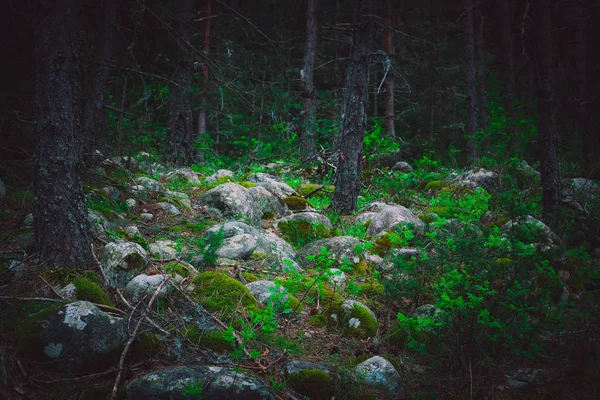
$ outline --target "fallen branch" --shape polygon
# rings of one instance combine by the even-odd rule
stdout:
[[[170,279],[168,276],[166,279],[162,281],[153,294],[150,300],[145,309],[142,313],[141,317],[137,323],[121,355],[117,369],[118,373],[114,383],[111,396],[111,400],[115,400],[117,397],[118,388],[120,383],[123,368],[126,356],[131,346],[135,340],[142,324],[145,319],[147,313],[150,311],[153,304],[162,288]]]
[[[167,331],[160,327],[160,326],[147,316],[146,315],[145,320],[156,329],[166,336],[169,336],[171,333]],[[134,308],[125,298],[122,293],[118,290],[116,292],[120,298],[123,303],[130,309],[133,310]]]

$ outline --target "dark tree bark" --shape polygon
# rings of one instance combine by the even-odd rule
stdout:
[[[192,97],[193,59],[190,54],[191,48],[191,41],[193,32],[191,23],[194,15],[194,0],[178,0],[173,3],[178,37],[178,51],[179,63],[178,63],[169,88],[169,114],[167,132],[164,148],[165,157],[166,161],[178,166],[189,164],[191,160],[193,138],[192,133],[193,126],[192,119]]]
[[[541,158],[541,182],[543,190],[543,218],[548,225],[554,227],[558,220],[559,190],[560,190],[557,155],[556,109],[555,90],[555,80],[553,64],[553,55],[551,29],[551,8],[552,2],[548,0],[538,0],[539,30],[539,61],[540,75],[542,80],[541,95],[539,104],[540,118],[539,138]]]
[[[314,84],[314,77],[315,59],[317,48],[318,26],[318,0],[307,0],[307,10],[306,41],[303,66],[301,73],[303,120],[300,141],[300,151],[302,159],[306,159],[314,155],[316,147],[316,109],[317,107]]]
[[[84,106],[83,125],[87,141],[85,148],[86,158],[90,157],[93,150],[100,150],[104,155],[109,155],[109,119],[105,107],[108,90],[108,80],[110,69],[109,65],[112,55],[116,16],[122,0],[104,0],[97,10],[98,14],[98,31],[95,40],[96,53],[94,63],[86,74],[85,102]]]
[[[486,79],[485,69],[486,71],[483,31],[483,25],[484,23],[480,0],[476,0],[477,10],[475,21],[475,43],[477,72],[476,76],[478,89],[478,105],[479,127],[483,135],[482,150],[486,155],[490,150],[490,137],[488,129],[489,122],[487,104]]]
[[[357,200],[360,190],[360,179],[364,146],[363,142],[367,121],[369,51],[374,40],[375,22],[375,7],[374,0],[366,0],[360,3],[360,21],[354,28],[350,61],[347,69],[345,97],[341,139],[340,143],[338,167],[336,173],[336,185],[331,205],[334,210],[343,215],[349,214],[356,208]]]
[[[200,107],[198,118],[198,139],[206,132],[206,114],[207,100],[208,78],[209,70],[208,63],[208,59],[210,52],[210,38],[211,24],[212,0],[205,0],[205,4],[204,17],[207,18],[204,22],[203,27],[203,51],[205,59],[204,59],[201,84]]]
[[[385,83],[385,128],[388,135],[395,138],[394,101],[394,75],[391,66],[391,60],[395,52],[393,42],[393,38],[391,30],[392,26],[392,17],[393,13],[392,6],[392,0],[385,0],[384,25],[387,29],[384,34],[384,50],[387,54],[390,60],[389,69],[386,76]]]
[[[40,262],[48,266],[58,266],[70,268],[88,268],[92,267],[91,232],[82,184],[84,134],[80,123],[81,77],[80,61],[82,37],[85,32],[82,19],[83,7],[81,3],[64,0],[51,1],[40,1],[36,11],[35,40],[36,73],[35,77],[36,131],[38,141],[35,164],[35,189],[36,203],[34,215],[35,239],[35,249],[40,258]]]
[[[466,87],[467,103],[468,107],[467,112],[467,145],[470,159],[475,160],[478,156],[478,150],[476,141],[476,137],[478,129],[477,118],[477,96],[474,39],[473,12],[472,0],[463,0],[464,16],[465,57],[465,67]]]
[[[509,146],[511,150],[519,149],[522,147],[516,134],[517,120],[516,111],[514,105],[516,97],[515,70],[513,43],[513,0],[501,0],[503,23],[502,29],[503,69],[504,99],[504,105],[508,118],[508,127],[510,137]]]

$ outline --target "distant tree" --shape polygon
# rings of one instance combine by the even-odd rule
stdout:
[[[344,215],[351,213],[356,208],[357,200],[360,190],[360,180],[364,147],[363,143],[367,122],[368,85],[369,81],[368,71],[370,50],[374,40],[375,32],[375,5],[374,0],[360,1],[360,21],[354,26],[350,61],[347,69],[343,119],[339,152],[339,159],[336,174],[336,183],[331,206],[336,211]]]
[[[477,102],[478,106],[479,128],[483,133],[482,151],[487,154],[490,150],[490,139],[488,128],[489,122],[487,104],[486,77],[486,65],[483,33],[484,21],[481,4],[481,0],[476,0],[476,4],[477,8],[474,19],[474,26],[476,69],[476,74],[478,93],[478,98]]]
[[[478,157],[478,149],[476,141],[476,137],[478,129],[477,116],[477,98],[476,75],[475,56],[473,14],[474,14],[472,0],[463,0],[464,18],[465,64],[466,89],[467,99],[467,145],[470,159],[473,160]]]
[[[81,47],[85,29],[83,15],[84,7],[83,3],[64,0],[40,1],[36,10],[35,37],[35,59],[36,63],[35,84],[36,125],[37,145],[35,164],[35,210],[34,214],[35,248],[40,258],[40,262],[46,265],[73,268],[91,268],[93,260],[91,246],[91,230],[82,186],[83,150],[86,137],[80,122],[81,96]]]
[[[212,0],[205,0],[204,3],[205,8],[204,9],[203,34],[203,53],[204,59],[201,80],[200,109],[198,115],[198,138],[206,132],[207,98],[208,80],[209,72],[208,59],[210,52],[211,17],[212,7]]]
[[[394,49],[392,29],[392,14],[393,16],[392,0],[385,0],[385,8],[383,21],[386,28],[387,28],[384,34],[384,50],[388,55],[390,62],[388,71],[386,76],[385,83],[385,129],[388,135],[392,137],[395,137],[394,92],[394,75],[391,66],[391,59],[395,52]]]
[[[316,126],[317,114],[316,110],[317,106],[314,83],[314,77],[315,59],[317,46],[318,28],[317,20],[318,16],[319,0],[307,0],[306,37],[303,66],[301,73],[302,91],[302,102],[303,120],[300,138],[300,151],[302,159],[307,159],[314,154],[316,147]]]
[[[94,60],[86,72],[84,84],[84,94],[83,127],[88,140],[85,147],[86,157],[90,157],[94,148],[108,155],[109,145],[109,118],[105,107],[108,94],[108,82],[111,58],[113,53],[113,42],[117,12],[122,0],[103,0],[98,6],[89,12],[94,14],[93,26],[96,33],[92,39],[92,48],[95,48]]]
[[[516,93],[515,72],[515,66],[513,44],[513,27],[514,11],[513,0],[501,0],[502,14],[502,53],[503,69],[504,105],[508,118],[508,127],[511,137],[509,145],[513,151],[522,147],[516,134],[517,120],[515,106]]]
[[[172,82],[169,87],[169,113],[167,131],[164,146],[164,156],[167,161],[175,165],[184,165],[189,164],[191,160],[193,136],[192,131],[193,127],[192,102],[193,64],[193,57],[191,53],[191,43],[193,34],[192,23],[194,15],[194,0],[178,0],[174,2],[174,16],[177,35],[177,54],[178,60],[174,74],[171,78]]]
[[[539,110],[540,118],[539,139],[541,159],[541,182],[543,190],[542,200],[543,204],[543,215],[545,222],[551,226],[555,226],[558,218],[559,192],[560,188],[558,168],[557,151],[558,142],[556,128],[556,90],[554,73],[551,25],[551,16],[552,0],[537,0],[537,10],[539,21],[538,33],[540,46],[538,59],[539,71],[541,78],[541,95],[539,99]]]

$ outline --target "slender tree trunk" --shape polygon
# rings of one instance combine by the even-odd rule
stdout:
[[[300,151],[302,159],[307,159],[313,156],[316,148],[316,131],[317,107],[314,84],[314,77],[315,59],[317,48],[318,24],[318,10],[319,4],[318,0],[307,0],[306,44],[305,49],[303,67],[301,72],[303,120],[300,141]]]
[[[392,0],[385,0],[384,26],[389,29],[387,29],[384,34],[384,51],[388,54],[389,63],[387,67],[387,74],[385,80],[385,129],[388,135],[392,137],[396,136],[395,132],[394,95],[394,75],[391,66],[391,61],[395,52],[393,41],[393,36],[391,31],[392,25],[392,17],[393,13],[392,4]]]
[[[517,118],[514,104],[516,97],[515,70],[513,36],[513,0],[501,0],[503,22],[502,31],[503,65],[504,101],[504,105],[508,119],[507,127],[509,138],[509,149],[513,152],[517,149],[521,150],[522,146],[516,131],[517,125]]]
[[[475,38],[477,74],[478,96],[479,126],[483,136],[482,150],[484,154],[489,154],[491,141],[488,129],[489,122],[487,104],[486,79],[485,69],[486,70],[484,46],[483,29],[484,23],[480,0],[476,0],[477,10],[475,21]]]
[[[354,28],[350,61],[347,70],[345,99],[341,138],[339,150],[339,159],[336,174],[336,185],[331,205],[334,210],[343,215],[349,214],[356,208],[357,200],[360,190],[360,179],[364,146],[363,142],[367,121],[369,51],[374,39],[375,24],[374,20],[375,12],[375,5],[374,0],[366,0],[360,3],[360,21]]]
[[[178,47],[179,61],[172,79],[176,83],[171,83],[169,89],[169,115],[167,131],[164,147],[165,160],[175,165],[186,165],[191,161],[192,147],[192,110],[191,101],[193,70],[192,58],[189,54],[193,30],[192,25],[194,0],[176,0],[175,5],[175,16],[178,36],[181,42]]]
[[[104,0],[99,8],[100,20],[96,41],[96,47],[95,62],[86,77],[89,81],[86,86],[83,125],[87,142],[85,146],[86,159],[90,157],[95,148],[107,156],[109,152],[109,132],[110,126],[108,114],[105,108],[108,91],[108,80],[112,55],[116,16],[121,0]]]
[[[82,19],[83,7],[79,2],[57,0],[38,2],[35,35],[35,50],[36,64],[35,89],[37,147],[35,165],[35,190],[36,202],[34,216],[35,238],[35,249],[39,255],[41,263],[50,266],[58,266],[70,268],[88,268],[92,267],[91,233],[82,185],[84,135],[80,119],[80,102],[82,94],[80,62],[82,38],[85,32]]]
[[[538,0],[538,10],[540,22],[539,33],[541,47],[540,48],[539,62],[542,87],[539,107],[540,113],[540,123],[539,138],[541,158],[541,182],[543,190],[543,216],[546,223],[552,227],[556,226],[558,219],[559,189],[560,190],[558,169],[556,120],[555,81],[553,63],[553,55],[551,29],[551,0]]]
[[[467,144],[469,155],[471,161],[475,160],[478,156],[478,151],[476,139],[478,129],[477,118],[477,97],[476,76],[474,43],[473,10],[472,0],[463,0],[463,5],[465,14],[464,19],[465,53],[465,66],[466,88],[467,102],[468,106],[467,113]]]
[[[211,20],[210,18],[212,10],[212,0],[205,0],[205,6],[204,15],[207,19],[204,21],[203,28],[203,53],[204,57],[201,84],[200,107],[198,115],[198,139],[202,137],[206,132],[206,116],[208,80],[209,69],[208,64],[208,59],[210,52],[210,42]]]

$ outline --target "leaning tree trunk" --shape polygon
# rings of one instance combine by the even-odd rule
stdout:
[[[539,106],[540,112],[540,123],[539,138],[541,158],[541,182],[543,190],[543,216],[546,223],[552,227],[556,226],[558,219],[559,191],[560,190],[557,155],[556,111],[555,92],[555,81],[553,63],[553,55],[551,29],[551,0],[538,0],[538,8],[540,23],[539,33],[541,46],[540,50],[540,75],[542,79],[541,97]]]
[[[102,21],[99,25],[95,44],[96,46],[95,63],[90,69],[90,74],[85,78],[90,80],[86,86],[86,97],[84,107],[84,115],[83,124],[87,142],[85,148],[86,158],[90,158],[94,149],[98,150],[104,154],[109,156],[109,119],[105,107],[108,90],[108,80],[110,69],[109,65],[111,60],[113,48],[113,35],[117,13],[121,0],[104,0],[98,9],[100,16],[98,20]]]
[[[36,63],[35,90],[37,147],[35,165],[35,190],[36,202],[34,215],[35,247],[41,263],[47,266],[57,266],[71,268],[91,268],[93,259],[91,248],[91,230],[82,185],[84,133],[81,128],[80,117],[81,82],[80,59],[81,43],[84,32],[81,19],[82,7],[80,3],[64,0],[38,2],[35,35],[35,51]]]
[[[385,123],[384,123],[386,132],[390,137],[395,138],[394,104],[394,77],[393,70],[391,67],[391,59],[394,54],[393,38],[391,30],[392,26],[392,15],[393,13],[391,0],[386,0],[385,2],[384,25],[387,29],[384,34],[384,50],[387,54],[388,57],[387,72],[385,80]]]
[[[191,160],[193,138],[192,133],[193,126],[192,117],[192,99],[193,59],[190,54],[191,50],[191,41],[193,33],[192,26],[194,0],[177,0],[175,4],[175,14],[178,36],[177,40],[181,41],[178,45],[178,54],[179,60],[169,88],[169,114],[167,132],[164,147],[164,155],[166,161],[178,166],[189,164]]]
[[[374,19],[375,13],[374,0],[366,0],[361,3],[361,20],[354,28],[350,61],[347,69],[346,84],[342,130],[339,152],[339,160],[336,175],[336,184],[331,206],[337,212],[344,215],[351,213],[356,208],[357,200],[360,190],[360,179],[364,146],[363,142],[367,121],[369,51],[374,38],[375,23]]]
[[[477,101],[476,74],[474,50],[473,6],[472,5],[472,0],[463,0],[463,4],[465,13],[464,24],[465,48],[465,66],[466,90],[468,106],[467,115],[467,145],[471,161],[475,160],[478,156],[478,152],[476,138],[478,128],[477,119]]]
[[[302,85],[302,98],[303,120],[300,141],[300,152],[302,159],[306,160],[314,155],[316,147],[316,126],[317,108],[314,84],[314,75],[315,59],[317,46],[318,26],[317,22],[318,18],[318,0],[308,0],[307,9],[306,43],[303,66],[301,77]]]

